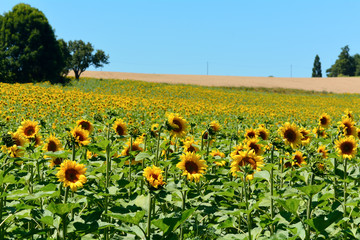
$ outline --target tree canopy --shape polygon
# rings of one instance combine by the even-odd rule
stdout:
[[[58,42],[56,38],[53,30],[44,14],[39,10],[27,4],[20,3],[14,6],[12,10],[0,17],[0,76],[2,81],[11,82],[25,82],[48,81],[58,81],[61,72],[65,65]]]
[[[355,68],[356,70],[355,63],[355,59],[349,53],[349,48],[347,44],[345,47],[341,48],[342,50],[335,63],[330,68],[326,70],[328,78],[329,77],[348,76],[355,76]]]
[[[315,57],[314,64],[312,71],[312,77],[322,77],[322,73],[321,66],[320,58],[317,54]]]

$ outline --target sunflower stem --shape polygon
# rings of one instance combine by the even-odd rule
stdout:
[[[182,194],[182,212],[186,211],[185,210],[186,199],[187,191],[185,190],[181,192]],[[183,240],[183,233],[184,235],[183,228],[183,223],[180,228],[180,240]]]
[[[63,238],[64,240],[66,239],[67,231],[67,215],[65,214],[63,214],[62,217],[63,234]],[[67,186],[65,189],[64,202],[65,205],[67,202],[68,197],[69,189]]]
[[[338,166],[337,162],[337,158],[335,158],[334,161],[334,199],[337,199],[337,178],[336,174],[337,164]]]
[[[161,132],[162,126],[159,130],[158,135],[157,144],[156,153],[155,162],[155,166],[158,166],[159,155],[160,141]],[[170,140],[171,142],[171,139]]]
[[[148,210],[147,227],[147,236],[146,236],[148,240],[152,239],[151,238],[151,220],[152,206],[153,208],[152,201],[152,197],[150,192],[149,190],[149,195],[148,199],[149,197],[148,204]]]
[[[271,218],[273,221],[274,217],[273,200],[274,181],[273,178],[273,166],[274,148],[274,144],[272,147],[271,153],[271,157],[270,161],[272,165],[271,164],[270,175],[270,196],[271,194],[270,203],[270,208]],[[274,227],[273,223],[271,223],[270,228],[271,235],[275,234],[274,233]]]
[[[129,162],[129,171],[128,180],[130,184],[131,181],[131,166],[132,158],[131,153],[132,151],[133,137],[134,136],[130,136],[130,147],[129,151],[130,155]],[[129,186],[128,195],[130,201],[131,195],[131,187]]]
[[[72,160],[75,161],[76,153],[75,144],[75,140],[73,140],[72,143]]]
[[[347,159],[345,156],[344,161],[344,196],[343,205],[344,211],[343,215],[344,219],[345,219],[346,219],[347,215],[346,209],[347,193],[347,181],[346,183],[347,175]],[[347,227],[347,221],[345,220],[344,223],[344,229],[348,228]],[[345,238],[346,240],[346,236],[345,234]]]
[[[110,180],[111,162],[111,155],[110,157],[111,151],[111,146],[110,142],[109,142],[106,148],[106,181],[105,192],[107,192],[110,185]],[[107,217],[109,201],[109,196],[106,196],[105,199],[105,219],[106,221],[111,220]],[[109,239],[109,229],[107,226],[104,230],[105,239]],[[109,141],[110,124],[108,127],[108,134],[107,136]]]
[[[309,196],[307,207],[307,220],[310,221],[311,217],[311,210],[312,200],[312,196],[313,195]],[[309,240],[310,240],[310,226],[308,223],[306,231],[306,239]],[[313,181],[313,175],[314,177],[313,173],[310,173],[311,175],[309,179],[309,181],[308,185],[311,186]]]
[[[248,236],[249,240],[252,240],[251,231],[251,212],[249,210],[248,193],[248,184],[246,178],[247,174],[245,172],[244,177],[244,183],[245,197],[245,201],[247,213],[247,222],[248,232]]]

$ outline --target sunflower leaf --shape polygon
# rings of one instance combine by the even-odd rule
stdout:
[[[57,203],[52,202],[47,206],[47,210],[48,210],[53,213],[58,215],[61,216],[70,212],[74,209],[78,207],[79,205],[80,204],[70,203],[69,203],[64,204],[60,203],[55,204]]]
[[[277,202],[286,210],[296,215],[297,214],[297,210],[300,204],[300,199],[291,198],[289,199],[284,200],[282,199],[276,199]]]
[[[323,189],[326,184],[327,183],[323,183],[320,185],[310,185],[302,187],[298,187],[297,189],[304,193],[309,197],[311,198],[311,197],[319,192]]]
[[[267,171],[258,171],[260,172],[255,172],[254,177],[255,178],[264,179],[269,182],[270,182],[270,173]]]
[[[139,211],[131,213],[126,214],[120,213],[122,214],[116,213],[112,213],[106,214],[109,216],[122,221],[123,222],[131,223],[134,224],[138,225],[140,221],[141,221],[144,216],[146,212],[147,211],[141,210],[143,211]]]

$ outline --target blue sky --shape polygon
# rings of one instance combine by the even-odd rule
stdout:
[[[86,0],[0,0],[0,14],[10,11],[16,3],[25,2],[45,13],[58,38],[67,40],[81,40],[92,43],[96,49],[101,49],[110,55],[110,63],[99,70],[125,72],[183,74],[207,74],[207,62],[209,75],[300,77],[310,77],[316,53],[320,56],[323,74],[335,61],[345,45],[349,45],[351,54],[360,53],[359,9],[360,1],[354,0],[339,1],[325,0],[271,0],[216,0],[104,0],[100,1]]]

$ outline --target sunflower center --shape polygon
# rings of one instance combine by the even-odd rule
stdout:
[[[158,178],[158,175],[153,173],[152,173],[150,177],[151,177],[155,180],[159,179]]]
[[[14,138],[12,139],[14,143],[18,146],[22,145],[21,144],[20,140],[18,138]]]
[[[196,152],[196,150],[191,144],[190,147],[186,150],[189,152]]]
[[[80,124],[83,129],[88,130],[90,129],[90,124],[87,122],[81,122]]]
[[[263,140],[267,140],[267,137],[265,132],[261,131],[260,130],[259,135]]]
[[[119,124],[116,128],[116,130],[117,134],[121,136],[124,135],[124,130]]]
[[[49,151],[56,152],[57,150],[57,145],[54,141],[50,141],[48,144],[47,150]]]
[[[352,154],[354,146],[353,145],[351,142],[343,142],[340,146],[341,152],[344,154]]]
[[[239,163],[240,166],[250,165],[252,169],[254,169],[255,170],[257,165],[255,160],[253,158],[249,157],[244,157]]]
[[[301,133],[303,137],[302,140],[306,140],[310,138],[309,137],[306,132],[302,131]]]
[[[320,120],[321,125],[326,125],[327,123],[327,118],[326,117],[322,117]]]
[[[34,134],[35,133],[35,129],[31,126],[29,126],[25,128],[24,133],[26,136],[30,136]]]
[[[75,133],[77,139],[80,141],[84,141],[84,137],[82,133],[78,132]]]
[[[255,154],[259,154],[258,153],[260,149],[259,146],[255,143],[250,143],[249,148],[253,150],[254,150]]]
[[[67,169],[65,172],[65,176],[66,180],[74,183],[77,181],[78,181],[78,179],[77,174],[78,176],[78,171],[74,169]]]
[[[295,155],[294,160],[295,158],[295,162],[298,164],[301,164],[303,161],[302,157],[298,155]]]
[[[194,162],[190,161],[188,161],[185,163],[185,167],[186,171],[190,173],[191,174],[193,174],[198,173],[199,169],[198,165]]]
[[[54,164],[56,165],[60,165],[62,163],[62,159],[60,158],[55,158],[53,161]]]
[[[291,129],[287,129],[284,133],[284,136],[288,141],[292,143],[296,141],[296,135],[295,131]]]
[[[251,131],[252,132],[248,132],[247,135],[249,138],[254,138],[256,136],[255,132]]]
[[[182,130],[182,126],[181,122],[177,119],[173,119],[173,124],[177,126],[172,130],[176,132],[181,132]]]

